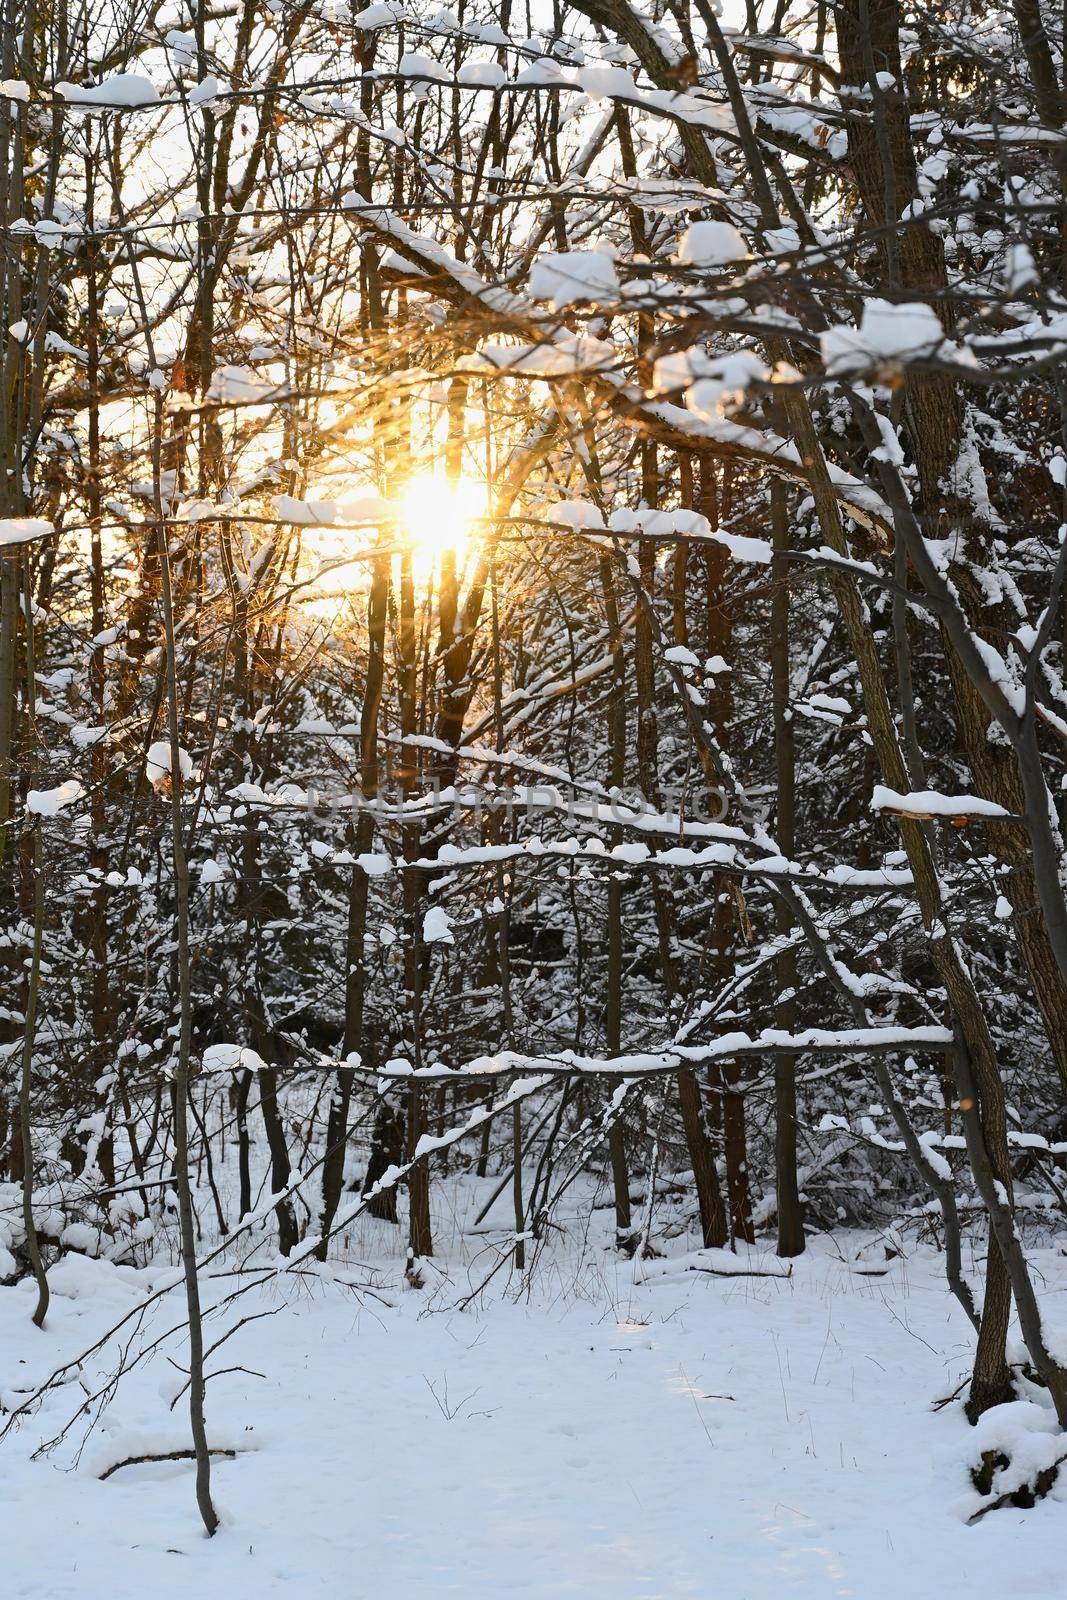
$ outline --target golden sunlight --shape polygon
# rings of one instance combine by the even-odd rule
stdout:
[[[475,537],[477,523],[487,515],[484,487],[468,479],[450,484],[443,474],[427,473],[412,478],[400,497],[400,511],[403,524],[422,560],[433,563],[447,552],[453,553],[458,563],[462,561]]]

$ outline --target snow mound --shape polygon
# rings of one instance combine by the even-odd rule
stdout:
[[[170,778],[172,763],[172,752],[170,742],[166,740],[152,742],[146,753],[146,775],[153,788],[162,789]],[[183,780],[188,780],[193,776],[194,768],[192,759],[188,752],[179,747],[178,756],[180,775]]]
[[[221,1043],[205,1047],[202,1058],[202,1068],[204,1073],[250,1071],[257,1072],[266,1068],[267,1064],[257,1052],[249,1047],[231,1043]]]
[[[529,281],[529,292],[534,299],[550,301],[556,311],[578,302],[596,303],[603,299],[612,300],[618,296],[619,285],[613,260],[608,254],[596,250],[563,252],[542,255],[534,262]]]
[[[454,944],[454,937],[452,933],[450,920],[442,908],[438,907],[431,907],[426,913],[423,920],[423,940],[427,943],[433,943]]]
[[[275,396],[276,387],[249,368],[235,365],[223,365],[215,370],[205,397],[207,401],[222,405],[234,405],[258,403]]]
[[[691,223],[680,240],[677,258],[679,264],[706,268],[729,265],[749,259],[751,254],[741,234],[732,224],[723,221],[705,220]]]
[[[83,792],[82,783],[71,778],[53,789],[41,791],[30,790],[27,795],[26,806],[27,812],[33,815],[48,817],[55,816],[62,809],[78,800]]]
[[[457,81],[462,85],[487,88],[497,88],[506,82],[506,74],[495,60],[475,60],[464,62],[460,67],[457,74]]]
[[[119,73],[103,80],[98,86],[83,86],[64,81],[56,84],[56,94],[71,104],[104,110],[140,108],[159,104],[159,94],[152,82],[142,75],[133,73]]]
[[[820,337],[821,356],[829,375],[843,375],[863,371],[871,367],[933,357],[945,343],[944,331],[933,307],[923,302],[893,303],[873,297],[865,304],[858,330],[848,325],[840,325],[826,330]]]
[[[1060,1430],[1052,1410],[1027,1399],[995,1406],[983,1414],[968,1437],[965,1463],[975,1488],[959,1500],[952,1509],[967,1523],[1002,1505],[1028,1506],[1051,1490],[1057,1499],[1067,1498],[1067,1489],[1057,1481],[1060,1465],[1067,1461],[1067,1436]]]
[[[883,811],[923,818],[935,817],[964,818],[972,817],[1005,818],[1010,814],[1001,806],[977,796],[967,794],[955,795],[926,790],[903,794],[883,785],[874,785],[870,805],[871,811]]]
[[[38,518],[26,517],[18,518],[0,519],[0,547],[13,546],[45,537],[55,532],[52,522]]]
[[[354,26],[366,31],[372,31],[392,25],[405,19],[408,15],[406,6],[398,3],[380,3],[371,5],[354,13],[350,19]]]

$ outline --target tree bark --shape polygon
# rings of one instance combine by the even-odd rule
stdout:
[[[788,505],[786,488],[778,479],[770,486],[773,541],[770,654],[775,745],[776,791],[776,839],[782,855],[792,860],[795,849],[795,744],[791,704],[789,568],[785,553],[789,543]],[[790,1051],[777,1051],[774,1058],[775,1096],[775,1162],[778,1256],[789,1259],[803,1253],[806,1244],[798,1181],[795,1056]],[[794,1028],[796,1013],[795,989],[797,974],[796,952],[791,944],[781,950],[776,963],[778,992],[775,1017],[776,1026],[789,1034]],[[776,903],[776,925],[780,939],[788,939],[793,926],[787,903],[780,897]]]

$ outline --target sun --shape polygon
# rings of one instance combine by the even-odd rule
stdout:
[[[440,579],[443,562],[451,556],[458,577],[463,573],[468,558],[476,549],[488,518],[489,500],[485,480],[461,478],[451,483],[443,470],[432,468],[414,475],[402,490],[397,486],[388,498],[374,493],[370,484],[354,483],[334,501],[309,499],[308,507],[319,515],[328,506],[331,512],[307,529],[311,558],[319,564],[302,604],[313,613],[332,616],[337,607],[364,585],[367,558],[375,553],[375,544],[368,545],[368,537],[374,533],[397,558],[405,547],[410,553],[417,583],[433,587]]]
[[[419,475],[410,480],[399,498],[400,515],[403,527],[424,562],[433,564],[446,554],[451,554],[461,563],[477,536],[477,524],[486,518],[487,508],[484,488],[473,481],[464,479],[451,483],[441,474],[431,472]]]

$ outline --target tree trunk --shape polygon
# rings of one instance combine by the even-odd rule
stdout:
[[[771,486],[773,542],[770,654],[775,744],[776,790],[776,839],[782,855],[792,860],[795,849],[795,745],[790,692],[790,636],[789,571],[785,553],[789,543],[788,504],[785,486],[776,479]],[[774,1058],[776,1124],[775,1133],[775,1166],[777,1221],[777,1254],[786,1259],[803,1253],[805,1241],[797,1171],[797,1105],[794,1054],[789,1051],[777,1051]],[[776,1027],[791,1034],[796,1016],[795,988],[797,973],[796,952],[791,946],[782,950],[777,959]],[[780,897],[776,903],[776,925],[779,936],[785,940],[792,932],[792,920],[786,902]]]

